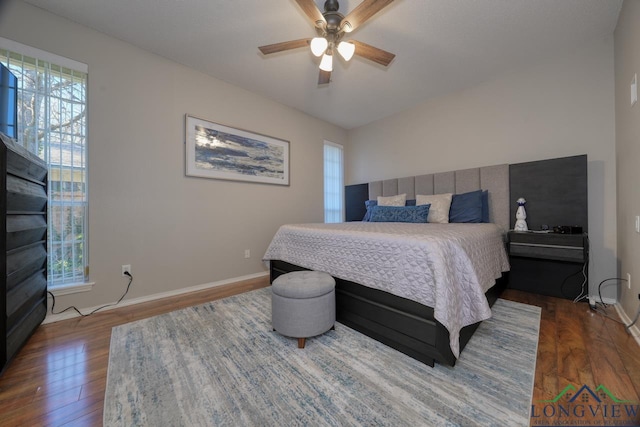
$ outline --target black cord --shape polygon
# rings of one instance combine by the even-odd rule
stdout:
[[[633,335],[631,331],[631,327],[637,322],[640,317],[640,308],[639,308],[633,321],[628,325],[625,323],[608,315],[606,311],[608,304],[604,303],[601,293],[601,288],[603,284],[609,281],[613,280],[625,282],[629,280],[623,278],[615,277],[605,279],[599,283],[598,288],[598,293],[600,301],[596,301],[595,305],[591,307],[592,311],[593,311],[615,322],[625,326],[625,331],[635,338],[639,338],[637,336]]]
[[[614,280],[627,282],[627,279],[616,277],[605,279],[599,283],[598,288],[598,292],[600,301],[597,301],[595,306],[592,307],[592,310],[601,315],[609,319],[625,326],[627,332],[635,337],[631,332],[630,329],[637,321],[640,316],[640,308],[639,308],[635,318],[632,323],[628,325],[623,322],[608,315],[605,311],[609,304],[604,303],[601,293],[601,289],[602,285],[608,281]],[[597,306],[600,305],[601,307]]]
[[[598,293],[600,301],[599,302],[605,307],[609,306],[607,305],[609,304],[604,303],[601,293],[601,288],[604,283],[611,280],[627,281],[627,279],[626,279],[615,277],[611,278],[605,279],[598,285]]]
[[[624,326],[627,333],[633,337],[638,338],[639,337],[632,333],[631,328],[637,321],[640,316],[640,308],[639,308],[635,318],[632,322],[628,325],[620,320],[610,316],[606,311],[608,307],[607,304],[601,302],[597,302],[596,305],[591,307],[592,311],[612,321]],[[609,280],[614,280],[612,279],[606,279]],[[627,280],[625,279],[619,279],[622,280]]]
[[[87,314],[84,314],[79,311],[79,309],[74,306],[70,306],[63,310],[58,312],[54,312],[55,304],[56,302],[55,297],[51,291],[47,291],[50,296],[51,296],[52,300],[51,314],[57,315],[65,312],[72,309],[77,312],[80,316],[85,317],[89,316],[104,308],[117,305],[122,301],[129,291],[130,287],[132,283],[133,279],[132,275],[128,271],[123,273],[129,277],[129,282],[124,293],[116,303],[107,304],[97,308]]]
[[[640,306],[635,317],[629,325],[625,325],[625,327],[628,333],[631,334],[631,327],[637,322],[640,317]]]

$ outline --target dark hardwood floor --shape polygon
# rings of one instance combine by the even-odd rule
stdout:
[[[570,300],[548,297],[509,289],[503,293],[502,298],[542,307],[540,330],[532,403],[531,426],[549,425],[558,426],[594,426],[613,425],[640,426],[640,412],[630,416],[625,413],[627,403],[630,410],[637,410],[640,403],[640,347],[633,337],[627,333],[612,305],[605,309],[607,317],[590,309],[587,303],[574,303]],[[596,394],[600,401],[587,393],[581,393],[578,399],[571,403],[567,401],[576,393],[572,390],[555,402],[543,402],[555,400],[567,387],[574,386],[578,391],[585,385]],[[598,386],[604,386],[611,394],[607,395]],[[614,398],[628,402],[619,404]]]
[[[111,328],[121,324],[267,286],[269,281],[266,277],[194,293],[98,313],[86,318],[77,318],[41,326],[0,378],[0,426],[101,426]],[[506,290],[502,298],[542,307],[541,328],[534,388],[533,403],[540,416],[532,417],[532,425],[575,425],[570,422],[585,421],[575,413],[568,416],[558,413],[557,404],[538,403],[543,400],[552,400],[569,385],[580,387],[585,384],[595,390],[598,385],[603,385],[617,398],[638,403],[640,399],[640,346],[624,331],[624,326],[591,311],[587,304],[574,304],[570,301],[510,290]],[[589,422],[601,419],[603,426],[608,419],[599,413],[599,417],[591,417]],[[614,308],[608,308],[609,315],[617,319]],[[555,410],[554,416],[544,417],[544,409],[549,416]]]

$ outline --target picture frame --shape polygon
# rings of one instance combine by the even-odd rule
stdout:
[[[289,186],[289,141],[216,123],[185,114],[185,125],[186,176],[281,185]]]

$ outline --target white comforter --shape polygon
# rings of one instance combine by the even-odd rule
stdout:
[[[264,256],[264,260],[281,260],[310,269],[327,272],[336,277],[388,292],[433,307],[435,318],[447,328],[450,334],[450,345],[454,356],[459,357],[459,334],[462,327],[490,318],[491,311],[484,294],[509,267],[501,231],[495,224],[424,224],[349,222],[336,224],[312,224],[284,225],[278,230]]]

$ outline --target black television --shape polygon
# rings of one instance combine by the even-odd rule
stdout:
[[[18,135],[18,128],[17,124],[18,116],[17,112],[18,100],[18,82],[16,77],[7,67],[0,63],[0,131],[11,138],[17,139]]]

